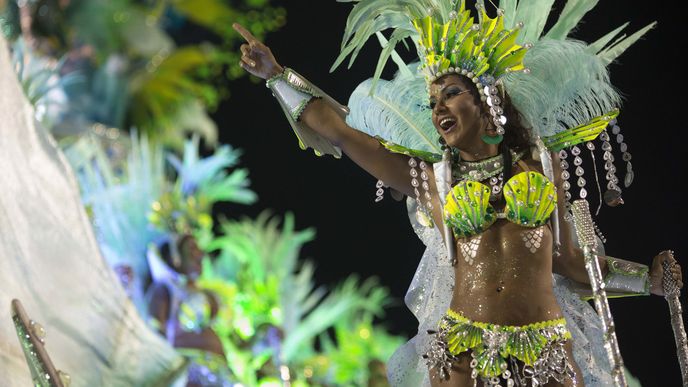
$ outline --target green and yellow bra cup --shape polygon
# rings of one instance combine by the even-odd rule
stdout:
[[[539,173],[530,171],[520,173],[512,177],[504,186],[504,195],[506,202],[506,219],[514,223],[527,227],[537,227],[546,223],[557,204],[557,198],[554,184],[548,180],[545,176]]]
[[[503,218],[513,223],[526,227],[537,227],[546,223],[557,204],[557,198],[554,184],[543,175],[537,172],[528,171],[517,174],[507,181],[504,187],[504,195],[506,203],[505,211],[498,213],[489,202],[491,190],[488,186],[476,181],[466,181],[456,184],[447,195],[444,210],[445,222],[452,228],[455,235],[460,238],[468,237],[481,233],[491,226],[498,219]]]
[[[495,210],[489,203],[491,188],[481,183],[474,181],[466,181],[456,184],[448,194],[446,198],[446,203],[444,209],[445,221],[453,230],[455,235],[460,238],[464,238],[481,233],[491,226],[496,220]]]

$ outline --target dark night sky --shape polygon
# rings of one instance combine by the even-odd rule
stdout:
[[[317,283],[333,285],[352,272],[364,277],[377,276],[398,301],[382,321],[394,332],[405,335],[415,332],[417,322],[401,302],[424,248],[410,228],[404,205],[389,198],[379,204],[374,204],[375,180],[347,159],[319,158],[298,148],[296,139],[276,102],[262,84],[243,79],[231,84],[232,97],[221,106],[215,115],[221,131],[221,141],[244,150],[242,165],[249,168],[253,188],[259,195],[260,201],[252,207],[223,206],[218,209],[231,217],[242,215],[254,216],[266,208],[277,214],[293,211],[299,228],[313,227],[317,228],[317,239],[305,247],[302,256],[314,260],[318,264]],[[674,249],[678,257],[685,257],[688,251],[684,237],[686,211],[680,200],[682,193],[679,183],[686,178],[685,146],[682,140],[682,100],[678,92],[685,84],[676,52],[685,46],[676,35],[682,22],[671,1],[659,1],[654,3],[606,0],[588,15],[575,37],[590,42],[629,20],[631,33],[657,19],[659,26],[621,57],[621,63],[611,65],[612,80],[626,98],[619,121],[632,154],[636,179],[634,185],[624,193],[626,205],[613,209],[605,206],[597,220],[608,239],[607,251],[610,255],[646,263],[662,249]],[[351,5],[330,0],[306,1],[275,1],[287,10],[287,25],[265,41],[282,65],[292,67],[344,104],[357,84],[371,76],[380,50],[371,41],[351,70],[339,69],[330,75],[328,70],[338,53],[343,29]],[[647,386],[679,386],[680,379],[666,302],[659,296],[611,300],[622,352],[627,366]],[[624,170],[618,156],[617,167]],[[560,10],[564,2],[556,1]],[[688,260],[679,258],[687,267]]]

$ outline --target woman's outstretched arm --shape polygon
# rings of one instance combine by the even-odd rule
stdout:
[[[554,152],[553,162],[555,181],[557,188],[561,246],[560,255],[553,258],[553,271],[581,283],[589,284],[590,280],[585,265],[584,252],[578,247],[573,238],[572,223],[563,218],[567,212],[565,204],[565,192],[561,176],[560,159]],[[663,261],[669,261],[672,266],[672,275],[679,285],[679,287],[683,287],[681,268],[671,253],[667,251],[663,251],[653,258],[648,274],[650,294],[663,295],[662,282],[663,271],[662,266]],[[610,270],[608,266],[608,257],[599,256],[598,260],[602,272],[603,278],[607,278]]]
[[[386,185],[409,196],[415,196],[409,173],[408,161],[409,157],[401,154],[392,153],[385,148],[374,138],[347,125],[341,115],[331,106],[322,99],[312,99],[301,114],[299,119],[321,136],[340,149],[359,166],[378,179],[383,181]],[[269,79],[282,73],[285,69],[280,66],[269,48],[255,38],[252,34],[239,24],[233,24],[234,29],[247,41],[240,48],[242,53],[241,66],[248,72],[263,79]]]

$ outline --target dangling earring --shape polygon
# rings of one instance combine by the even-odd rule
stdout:
[[[444,138],[440,136],[439,141],[440,146],[442,151],[444,151],[449,148]]]
[[[498,96],[499,90],[495,85],[491,86],[485,86],[483,90],[481,90],[482,94],[486,97],[486,102],[490,109],[489,111],[492,121],[496,128],[487,130],[490,132],[494,131],[495,135],[486,134],[480,137],[485,143],[495,145],[501,143],[503,140],[503,135],[505,132],[504,125],[506,125],[507,119],[501,106],[502,99]]]
[[[492,117],[488,113],[483,110],[480,118],[486,122],[484,125],[485,126],[484,133],[481,137],[482,141],[489,144],[498,144],[502,142],[502,137],[497,133],[497,129],[493,127],[492,122]]]
[[[439,137],[439,142],[443,154],[447,152],[448,152],[451,157],[452,162],[454,163],[458,162],[459,156],[458,149],[454,148],[453,148],[447,144],[443,137]]]

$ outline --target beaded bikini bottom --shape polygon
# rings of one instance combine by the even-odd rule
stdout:
[[[449,310],[439,323],[439,331],[430,333],[436,335],[429,350],[424,356],[429,367],[435,369],[440,378],[449,380],[449,372],[460,354],[470,350],[472,359],[470,363],[471,375],[476,385],[478,378],[487,386],[501,386],[503,381],[506,387],[531,385],[536,386],[546,384],[551,377],[562,384],[567,378],[575,382],[575,376],[572,365],[567,356],[564,345],[571,335],[563,318],[520,326],[503,326],[480,322],[474,322],[456,312]]]

